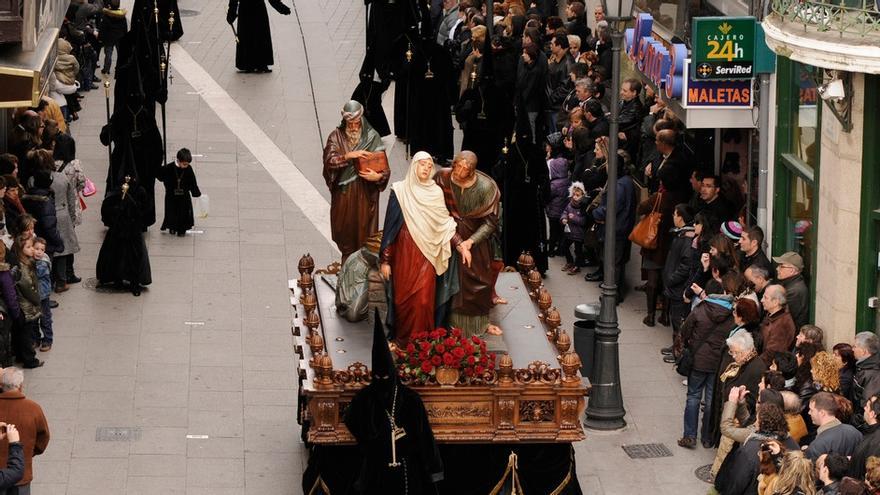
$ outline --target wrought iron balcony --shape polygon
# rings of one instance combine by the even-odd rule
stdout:
[[[846,34],[869,38],[880,39],[880,0],[842,0],[834,3],[815,0],[772,0],[771,5],[772,11],[782,17],[782,21],[803,25],[805,30],[814,29],[820,32],[837,33],[842,37]]]

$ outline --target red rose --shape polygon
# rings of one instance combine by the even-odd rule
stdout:
[[[442,344],[437,344],[433,347],[436,352],[441,354],[445,352],[446,350],[444,345]]]
[[[467,359],[467,361],[468,365],[472,366],[475,364],[476,360],[474,356],[469,356]]]
[[[423,341],[420,343],[420,347],[422,351],[427,351],[431,349],[431,345],[429,342]]]
[[[452,332],[453,337],[458,338],[462,337],[462,333],[460,329],[458,328],[454,328],[453,327]]]
[[[421,364],[421,371],[427,374],[431,372],[433,368],[432,362],[426,361]]]
[[[427,352],[426,350],[419,353],[419,359],[423,361],[428,359],[429,356],[428,351]]]
[[[455,345],[456,343],[455,339],[451,337],[447,337],[444,342],[447,347],[451,347]]]
[[[461,347],[458,347],[452,350],[454,356],[459,359],[463,358],[465,356],[465,352],[464,351]]]
[[[451,366],[454,362],[454,357],[449,353],[445,353],[443,356],[443,361],[446,366]]]
[[[478,344],[478,346],[481,342],[481,340],[476,336],[472,336],[472,338],[471,339],[474,344]]]
[[[435,330],[430,333],[430,338],[431,340],[435,340],[439,338],[439,334],[440,335],[438,330]]]
[[[483,373],[484,369],[484,367],[480,365],[478,365],[475,367],[475,371],[478,375],[479,374]]]
[[[414,366],[418,365],[419,361],[416,357],[412,357],[409,361],[410,365]]]
[[[488,358],[485,356],[481,356],[479,361],[480,361],[481,364],[485,366],[488,362]]]
[[[431,363],[436,366],[439,366],[442,362],[442,358],[438,355],[434,355],[431,359]]]
[[[411,353],[415,351],[415,345],[411,342],[407,345],[406,350],[407,352]]]
[[[469,354],[473,354],[474,352],[474,347],[471,345],[466,343],[464,347],[466,353]]]

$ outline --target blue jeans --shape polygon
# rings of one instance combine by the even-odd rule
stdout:
[[[687,396],[684,414],[684,437],[696,438],[697,434],[701,396],[705,398],[705,405],[703,417],[703,426],[701,432],[701,439],[708,440],[709,425],[711,421],[709,417],[716,374],[697,371],[692,371],[688,377],[687,390]]]
[[[53,341],[53,329],[52,314],[49,299],[48,297],[41,300],[41,306],[42,314],[37,332],[34,336],[33,342],[38,343],[46,343],[51,345]],[[40,330],[42,330],[42,339],[39,334]]]

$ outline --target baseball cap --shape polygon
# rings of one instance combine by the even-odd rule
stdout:
[[[803,262],[803,258],[798,253],[789,251],[777,257],[773,257],[773,261],[779,264],[788,264],[793,266],[799,270],[802,270],[804,265]]]

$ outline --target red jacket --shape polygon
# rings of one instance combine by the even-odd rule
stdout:
[[[24,476],[16,485],[27,485],[33,480],[32,465],[32,456],[42,454],[48,445],[50,436],[46,418],[40,406],[35,402],[25,398],[24,394],[17,390],[0,393],[0,421],[13,424],[17,427],[21,436],[21,442],[24,451],[25,469]],[[8,441],[5,439],[0,442],[0,466],[7,466]]]
[[[763,342],[763,350],[761,357],[768,366],[771,364],[774,354],[780,351],[790,351],[794,343],[796,334],[795,324],[787,307],[771,315],[767,314],[761,324],[761,331]]]

